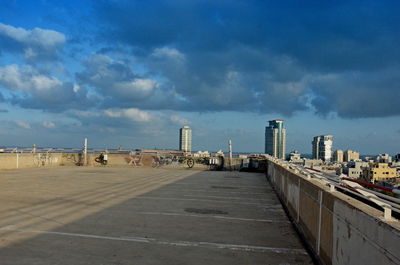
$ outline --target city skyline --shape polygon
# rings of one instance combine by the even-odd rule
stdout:
[[[388,1],[364,1],[362,7],[358,1],[324,3],[285,1],[202,1],[198,2],[166,1],[107,1],[77,0],[52,2],[19,0],[0,2],[0,139],[0,146],[28,146],[81,147],[83,138],[89,137],[91,146],[102,148],[125,147],[129,149],[144,148],[176,148],[176,130],[186,124],[193,128],[193,150],[227,150],[227,140],[232,139],[235,152],[249,152],[264,153],[264,129],[268,120],[283,118],[288,131],[286,152],[297,150],[304,154],[311,154],[310,139],[316,135],[331,134],[335,137],[334,149],[352,149],[364,154],[388,153],[392,155],[400,152],[400,109],[396,106],[400,94],[398,39],[398,15],[400,4]]]

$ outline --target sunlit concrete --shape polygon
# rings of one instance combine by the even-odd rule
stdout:
[[[213,172],[209,171],[117,168],[58,167],[49,169],[27,169],[15,171],[2,171],[0,177],[0,264],[188,264],[310,264],[311,260],[305,251],[287,218],[275,194],[265,180],[264,174],[231,172]]]

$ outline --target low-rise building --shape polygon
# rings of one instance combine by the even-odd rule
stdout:
[[[368,168],[364,168],[362,178],[366,181],[373,183],[378,182],[376,181],[390,182],[395,181],[397,177],[396,170],[396,168],[392,168],[386,163],[374,163],[373,165]]]
[[[344,162],[355,161],[356,161],[360,159],[360,153],[352,150],[347,150],[343,152],[345,153],[344,154],[343,156]]]
[[[319,159],[303,159],[303,165],[304,167],[313,168],[320,166],[324,165],[323,164],[323,161]]]
[[[300,153],[296,150],[293,151],[289,153],[289,158],[288,156],[289,161],[296,161],[301,160]]]
[[[344,161],[343,158],[344,158],[343,155],[343,151],[341,150],[335,150],[333,154],[333,161],[338,163],[342,163]]]
[[[369,164],[367,162],[357,161],[350,161],[352,162],[348,162],[346,166],[343,169],[343,174],[345,174],[350,178],[357,179],[362,177],[363,175],[363,169],[368,168],[369,168]]]
[[[375,157],[375,162],[378,163],[391,163],[392,161],[392,157],[388,154],[380,154]]]

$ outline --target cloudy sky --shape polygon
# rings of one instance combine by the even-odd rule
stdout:
[[[84,137],[88,137],[91,147],[114,148],[121,145],[126,148],[178,148],[178,128],[187,123],[193,128],[193,147],[197,150],[227,150],[227,139],[232,139],[234,151],[259,152],[264,151],[264,131],[268,120],[279,118],[286,120],[288,151],[296,149],[303,153],[310,153],[312,136],[323,134],[334,134],[334,149],[354,149],[366,154],[385,153],[400,153],[400,6],[398,1],[319,1],[189,0],[74,0],[57,1],[2,0],[0,6],[0,146],[27,146],[80,147]]]

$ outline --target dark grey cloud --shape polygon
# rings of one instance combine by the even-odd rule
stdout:
[[[231,110],[281,113],[287,115],[310,108],[323,115],[336,111],[339,116],[352,118],[361,117],[380,117],[400,114],[400,109],[396,107],[399,84],[394,74],[399,68],[400,53],[397,47],[399,41],[400,3],[393,1],[263,1],[123,1],[94,1],[93,6],[98,20],[103,23],[97,34],[97,38],[106,44],[118,43],[130,47],[133,55],[150,68],[148,74],[163,77],[163,83],[159,85],[175,91],[183,101],[172,102],[167,106],[172,109],[203,111]],[[157,108],[154,101],[148,103],[145,107]],[[158,108],[165,108],[164,103]]]
[[[150,76],[133,72],[130,62],[115,60],[108,56],[100,54],[96,54],[85,60],[83,71],[76,74],[77,81],[83,86],[90,86],[102,99],[102,107],[120,107],[129,108],[136,107],[148,109],[159,109],[178,108],[183,103],[173,88],[169,88],[162,84],[162,82]]]
[[[38,28],[28,29],[0,23],[0,52],[20,55],[32,66],[10,65],[0,67],[0,84],[8,90],[6,101],[23,107],[55,111],[95,109],[127,109],[193,111],[199,112],[216,111],[246,111],[262,113],[278,113],[289,117],[297,112],[311,109],[322,115],[333,113],[348,118],[393,116],[400,114],[400,109],[396,107],[399,88],[398,78],[400,55],[397,46],[399,42],[399,4],[395,1],[305,1],[206,0],[184,1],[166,0],[136,1],[120,0],[112,1],[98,0],[92,2],[91,9],[85,9],[77,18],[94,11],[95,16],[91,16],[77,27],[68,31],[68,41],[63,33],[49,29]],[[52,60],[58,56],[62,57],[68,72],[76,59],[82,60],[83,67],[76,73],[62,73],[62,69],[56,71]],[[61,18],[77,6],[71,3],[69,8],[60,9]],[[86,55],[89,49],[98,50],[93,55]],[[76,22],[67,22],[64,27],[69,27]],[[67,54],[72,54],[74,58],[67,58]],[[56,25],[63,24],[60,18]]]
[[[349,73],[324,75],[314,80],[313,85],[314,94],[319,95],[313,101],[313,105],[315,106],[317,113],[324,115],[334,111],[339,115],[347,118],[370,117],[378,117],[399,115],[398,100],[400,96],[400,69],[386,70],[373,73],[353,72]]]

